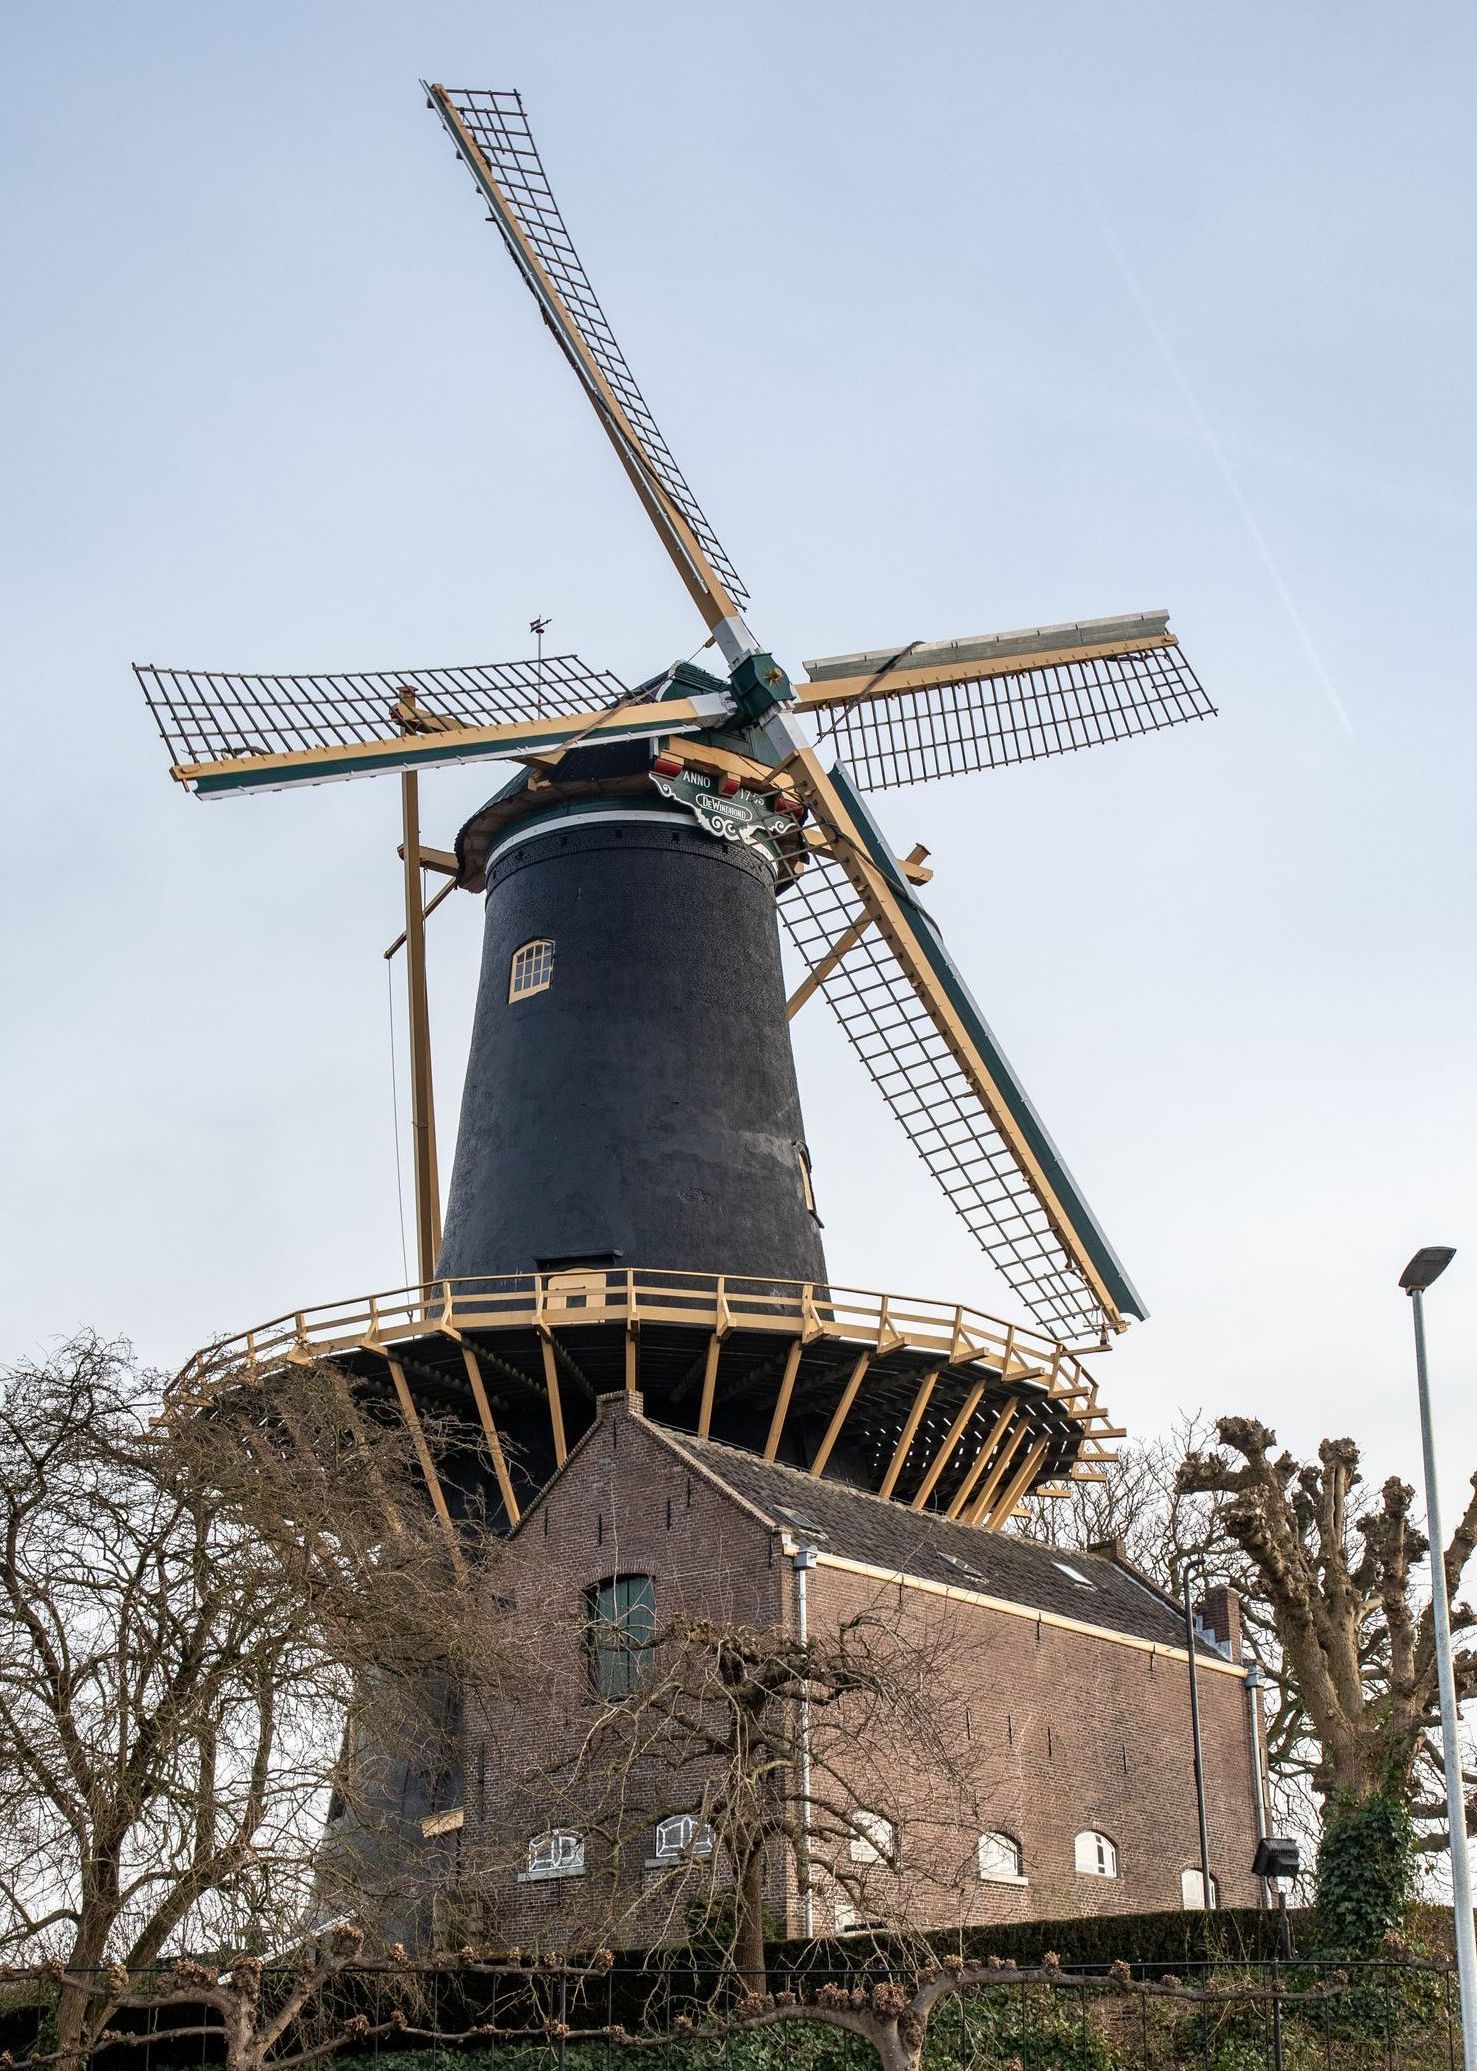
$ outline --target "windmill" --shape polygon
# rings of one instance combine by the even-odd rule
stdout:
[[[633,687],[566,654],[491,665],[305,676],[137,669],[180,785],[206,799],[396,772],[402,784],[420,1281],[411,1290],[279,1319],[237,1345],[254,1363],[325,1349],[364,1379],[389,1377],[447,1529],[490,1465],[505,1515],[562,1460],[602,1386],[641,1387],[654,1414],[993,1530],[1026,1498],[1102,1472],[1113,1430],[1079,1354],[1144,1314],[1143,1304],[996,1041],[921,899],[926,850],[898,859],[866,801],[869,793],[1072,751],[1210,715],[1212,708],[1161,612],[812,659],[795,681],[748,625],[749,596],[661,434],[577,255],[516,92],[426,88],[428,97],[704,622],[715,667],[676,663]],[[897,1121],[1030,1320],[1001,1324],[961,1305],[910,1302],[838,1288],[824,1261],[787,1022],[816,993],[831,1007]],[[487,899],[482,974],[444,1236],[440,1230],[425,980],[422,866]],[[482,760],[516,769],[444,853],[419,841],[420,773]],[[467,1416],[466,1459],[430,1461],[417,1407]],[[808,974],[786,1001],[777,924],[783,922]],[[204,1390],[211,1365],[202,1354],[180,1386]]]

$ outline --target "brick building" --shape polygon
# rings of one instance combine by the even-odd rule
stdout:
[[[544,1688],[466,1722],[463,1801],[426,1820],[426,1832],[455,1838],[483,1935],[508,1944],[573,1944],[608,1927],[614,1878],[627,1942],[672,1938],[681,1909],[643,1902],[643,1887],[670,1889],[673,1859],[703,1848],[702,1821],[672,1815],[673,1777],[655,1752],[622,1779],[618,1838],[606,1807],[590,1826],[553,1780],[600,1711],[603,1668],[591,1619],[648,1632],[674,1614],[793,1633],[802,1614],[816,1638],[851,1618],[886,1618],[926,1640],[953,1755],[943,1774],[906,1748],[854,1746],[856,1791],[877,1831],[868,1875],[878,1914],[925,1927],[1169,1909],[1201,1902],[1185,1634],[1179,1607],[1108,1549],[1068,1556],[1012,1536],[979,1531],[649,1420],[636,1394],[602,1398],[598,1418],[512,1533],[499,1585],[522,1610],[548,1615]],[[1258,1762],[1235,1600],[1217,1591],[1197,1651],[1213,1895],[1217,1904],[1255,1904]],[[775,1933],[842,1932],[860,1923],[856,1901],[817,1862],[808,1912],[790,1858],[768,1862],[765,1906]]]

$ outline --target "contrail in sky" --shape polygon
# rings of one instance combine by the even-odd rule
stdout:
[[[1138,309],[1208,449],[1285,610],[1317,678],[1341,724],[1352,738],[1355,732],[1343,702],[1325,666],[1310,631],[1295,602],[1268,541],[1250,507],[1223,446],[1207,416],[1172,345],[1158,321],[1142,287],[1104,213],[1095,191],[1084,181],[1086,197],[1127,290]]]

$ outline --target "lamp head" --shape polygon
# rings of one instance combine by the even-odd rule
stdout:
[[[1297,1841],[1289,1837],[1266,1837],[1258,1841],[1252,1867],[1253,1875],[1271,1880],[1296,1879],[1300,1869],[1300,1855]]]
[[[1455,1255],[1454,1247],[1427,1246],[1417,1252],[1402,1273],[1399,1284],[1403,1291],[1412,1294],[1425,1291],[1442,1273]]]

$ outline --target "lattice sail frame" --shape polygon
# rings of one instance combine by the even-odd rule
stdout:
[[[636,435],[646,463],[687,522],[735,603],[745,605],[750,596],[676,461],[628,365],[571,238],[549,182],[518,91],[440,88],[434,90],[443,95],[492,171],[515,221],[564,305]],[[525,272],[523,257],[505,226],[493,217],[514,262]]]
[[[618,701],[629,693],[612,672],[593,669],[571,654],[519,661],[442,668],[297,675],[182,670],[134,665],[155,723],[177,767],[245,756],[286,754],[354,743],[375,743],[395,734],[393,707],[410,693],[426,722],[442,717],[458,728],[510,724],[545,716],[571,716]]]
[[[1101,1231],[1047,1142],[1020,1088],[1003,1062],[971,1001],[959,1052],[975,1073],[961,1069],[944,1029],[959,1008],[957,976],[931,931],[932,948],[893,910],[891,940],[872,926],[816,981],[944,1194],[1035,1317],[1065,1335],[1093,1334],[1143,1310],[1122,1299],[1112,1274],[1095,1295],[1088,1274],[1102,1274]],[[1159,613],[842,657],[808,665],[813,681],[797,685],[798,708],[844,750],[861,789],[880,789],[1057,754],[1210,715],[1213,710]],[[470,668],[288,677],[145,669],[137,672],[180,779],[202,795],[489,757],[550,761],[599,725],[627,694],[617,678],[564,656]],[[666,444],[609,326],[555,201],[517,92],[427,88],[504,241],[615,444],[643,503],[731,667],[751,721],[755,694],[778,682],[786,710],[788,686],[733,609],[748,596]],[[811,966],[867,915],[843,868],[819,856],[780,910]],[[626,714],[631,737],[730,729],[737,702],[714,697]],[[456,729],[499,734],[452,748]]]
[[[1036,1193],[883,937],[867,921],[867,911],[838,862],[818,851],[778,902],[781,919],[808,971],[814,971],[850,932],[858,937],[819,982],[819,989],[896,1119],[956,1213],[1034,1319],[1065,1341],[1097,1337],[1102,1327],[1102,1305],[1067,1252]]]
[[[907,689],[899,689],[814,713],[821,736],[831,740],[861,789],[874,791],[1041,759],[1214,716],[1215,708],[1177,644]]]

